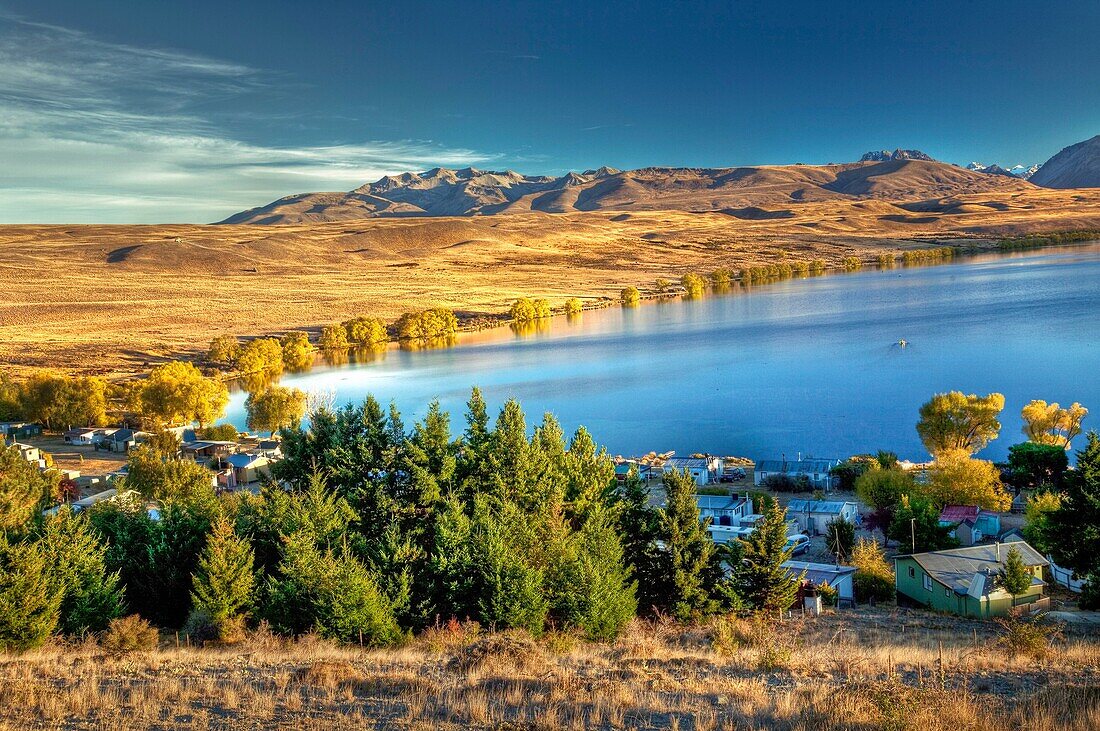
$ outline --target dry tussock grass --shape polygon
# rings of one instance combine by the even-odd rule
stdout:
[[[1022,727],[1043,731],[1100,729],[1100,637],[1075,636],[1040,660],[1012,657],[999,646],[993,625],[945,620],[915,613],[860,612],[785,622],[779,627],[739,619],[723,629],[720,620],[705,626],[685,627],[662,621],[634,623],[615,644],[563,643],[561,638],[445,630],[446,650],[431,632],[399,648],[378,651],[336,646],[312,636],[289,643],[260,630],[241,646],[198,649],[162,642],[160,649],[118,656],[107,654],[93,642],[61,643],[18,656],[0,656],[0,729],[57,728],[92,729],[155,728],[214,729],[267,728],[305,731],[358,727],[410,729],[445,728],[762,730],[919,731],[947,727],[977,731]],[[787,661],[762,669],[760,650],[780,640],[791,650]],[[737,636],[737,643],[720,642],[724,632]]]

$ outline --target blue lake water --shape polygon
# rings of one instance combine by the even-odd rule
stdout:
[[[1001,435],[980,456],[1000,460],[1010,445],[1022,440],[1019,409],[1032,398],[1093,407],[1085,427],[1100,427],[1100,243],[1080,246],[969,258],[949,265],[874,271],[792,280],[692,301],[674,301],[587,312],[577,319],[553,318],[545,332],[522,337],[505,328],[461,336],[454,348],[413,351],[392,348],[375,360],[284,376],[280,384],[307,390],[335,389],[338,403],[359,402],[370,392],[383,402],[395,401],[410,425],[434,398],[450,411],[455,432],[461,431],[463,406],[473,385],[480,386],[494,409],[513,396],[521,401],[532,423],[551,410],[569,431],[584,424],[612,454],[641,454],[651,451],[704,452],[762,458],[801,454],[832,458],[887,448],[913,460],[927,457],[914,429],[918,407],[935,392],[950,390],[1006,394]],[[233,393],[227,417],[244,429],[244,392]]]

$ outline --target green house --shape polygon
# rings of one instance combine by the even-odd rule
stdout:
[[[899,597],[934,610],[951,613],[966,617],[987,618],[1006,615],[1015,607],[1038,604],[1034,609],[1046,603],[1043,594],[1043,568],[1049,562],[1025,541],[1015,541],[1010,543],[989,544],[949,550],[898,556],[895,560],[896,587]],[[1029,591],[1014,597],[1002,588],[999,576],[1010,548],[1016,548],[1033,575]]]

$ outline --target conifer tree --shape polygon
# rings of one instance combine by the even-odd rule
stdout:
[[[471,392],[471,396],[467,403],[466,420],[467,425],[462,437],[456,468],[456,482],[463,496],[469,496],[473,493],[485,489],[488,484],[488,465],[491,434],[486,404],[480,389],[474,387]]]
[[[0,531],[10,531],[22,529],[41,507],[56,495],[58,480],[41,473],[36,466],[25,460],[16,446],[5,447],[0,442]]]
[[[659,550],[656,542],[661,532],[661,513],[650,505],[649,489],[639,477],[636,469],[632,468],[618,495],[619,515],[619,532],[622,541],[624,561],[637,583],[637,602],[640,611],[647,614],[664,605],[668,595],[667,575],[662,554]]]
[[[529,562],[528,557],[532,544],[525,515],[508,504],[493,511],[486,499],[478,499],[471,528],[471,540],[475,572],[474,587],[479,621],[493,629],[523,628],[535,634],[541,633],[544,628],[549,607],[543,588],[543,571]]]
[[[122,589],[118,572],[108,572],[106,565],[106,547],[93,532],[86,516],[74,514],[66,507],[44,521],[40,529],[38,540],[49,567],[49,577],[55,589],[61,593],[59,629],[65,634],[80,635],[85,632],[105,630],[111,620],[122,615]]]
[[[1018,549],[1013,547],[1008,550],[1003,567],[998,574],[1004,589],[1015,597],[1026,592],[1031,586],[1033,576],[1024,562],[1022,555]]]
[[[383,646],[398,641],[402,635],[389,603],[371,572],[345,548],[338,551],[318,549],[313,536],[300,532],[286,538],[283,558],[278,569],[278,576],[269,580],[261,613],[277,631],[293,635],[314,631],[325,637],[351,643],[361,641],[368,646]]]
[[[696,484],[688,472],[671,471],[664,475],[664,486],[668,502],[662,513],[662,537],[665,543],[665,569],[669,580],[664,605],[678,620],[687,621],[715,612],[719,606],[713,592],[722,577],[715,545],[708,532],[709,520],[701,522],[696,496]]]
[[[25,542],[13,543],[0,532],[0,650],[19,651],[38,647],[57,629],[63,592],[49,577],[47,559],[39,545]]]
[[[765,611],[777,612],[787,611],[795,601],[800,580],[780,564],[790,559],[792,550],[787,544],[787,529],[786,510],[773,503],[765,508],[764,516],[747,539],[741,541],[741,563],[734,569],[741,598],[750,606]]]
[[[457,497],[451,495],[444,498],[438,512],[434,547],[430,557],[429,572],[432,582],[431,591],[432,599],[431,618],[437,617],[442,620],[472,618],[478,613],[475,590],[475,571],[473,547],[471,541],[472,522]]]
[[[251,608],[254,582],[254,552],[247,542],[235,534],[232,523],[223,516],[215,521],[193,576],[191,596],[193,609],[206,615],[215,627],[221,627],[227,622],[245,613]]]
[[[1050,514],[1050,542],[1054,559],[1061,566],[1071,569],[1081,577],[1090,576],[1089,597],[1096,596],[1095,587],[1100,586],[1100,551],[1096,550],[1100,543],[1100,437],[1093,431],[1088,434],[1085,448],[1077,452],[1077,468],[1066,473],[1063,496],[1058,509]]]
[[[565,464],[566,485],[565,492],[569,517],[575,526],[579,526],[594,513],[601,511],[610,498],[614,482],[614,466],[606,452],[598,447],[586,429],[581,427],[575,433],[570,443]]]

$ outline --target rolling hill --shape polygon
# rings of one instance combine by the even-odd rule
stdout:
[[[547,213],[612,210],[633,211],[674,210],[687,212],[734,211],[750,208],[784,209],[804,203],[867,199],[910,201],[977,193],[1022,191],[1032,186],[1009,176],[988,175],[932,160],[918,151],[868,153],[861,162],[818,166],[800,165],[723,168],[678,168],[652,167],[622,172],[608,167],[555,177],[523,175],[513,171],[494,172],[468,168],[457,170],[437,168],[424,172],[387,176],[351,191],[296,194],[231,216],[223,224],[294,224],[394,217],[495,215],[538,212]]]

